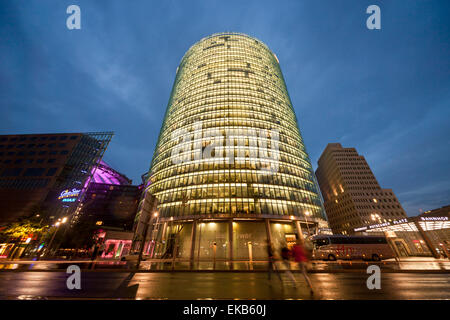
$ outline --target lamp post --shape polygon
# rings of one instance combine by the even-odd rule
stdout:
[[[308,233],[308,238],[310,235],[309,225],[307,217],[308,216],[311,214],[309,211],[305,211],[304,214],[306,222]]]
[[[156,220],[155,223],[153,223],[151,235],[150,237],[153,244],[152,246],[152,250],[150,254],[150,257],[152,260],[155,253],[157,245],[157,241],[155,239],[157,238],[157,234],[154,240],[155,226],[156,226],[157,231],[158,229],[159,216],[158,212],[154,212],[153,216],[157,219]]]
[[[147,236],[148,232],[149,229],[152,224],[154,218],[158,217],[158,213],[156,210],[151,216],[149,220],[144,227],[144,232],[142,242],[140,246],[139,253],[136,265],[136,269],[140,269],[139,268],[141,262],[144,249]],[[153,227],[152,230],[153,232]]]
[[[45,256],[48,256],[49,253],[53,242],[56,235],[59,230],[59,229],[61,225],[66,223],[67,221],[67,217],[65,217],[61,220],[60,218],[55,224],[56,228],[55,232],[54,232],[52,237],[47,248],[47,252],[46,252]]]

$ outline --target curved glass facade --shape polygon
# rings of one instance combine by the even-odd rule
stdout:
[[[289,215],[299,216],[306,212],[317,217],[323,217],[323,211],[309,158],[306,152],[287,90],[276,56],[260,41],[242,34],[217,34],[204,39],[192,46],[181,61],[152,163],[150,193],[158,197],[160,216],[190,216],[224,214],[229,215]],[[270,155],[276,137],[269,134],[278,130],[278,155]],[[214,143],[211,157],[205,154],[205,148]],[[260,150],[266,146],[268,156],[264,158]],[[182,161],[176,161],[174,154],[176,147],[179,155]],[[173,136],[177,129],[182,136]],[[263,170],[270,165],[273,171]]]
[[[175,80],[151,166],[150,179],[147,191],[158,199],[159,219],[186,220],[192,219],[223,218],[228,219],[243,218],[296,219],[325,220],[324,212],[311,164],[298,127],[297,121],[277,58],[266,45],[256,39],[243,34],[223,33],[204,38],[189,49],[178,67]]]

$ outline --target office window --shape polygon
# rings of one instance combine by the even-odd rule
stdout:
[[[29,168],[24,172],[24,176],[42,176],[46,169],[44,168]]]
[[[8,168],[3,171],[1,176],[4,177],[14,177],[19,176],[23,168]]]
[[[46,176],[52,176],[56,173],[57,169],[58,168],[50,168],[47,173]]]

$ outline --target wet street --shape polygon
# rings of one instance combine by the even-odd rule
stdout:
[[[10,271],[0,272],[0,299],[148,299],[450,299],[450,273],[381,273],[381,289],[369,290],[366,285],[368,275],[364,271],[354,271],[346,273],[314,273],[309,275],[317,293],[311,297],[301,273],[294,273],[298,283],[297,289],[285,274],[281,274],[282,282],[275,276],[269,281],[265,272],[178,272],[174,273],[160,272],[143,272],[139,273],[87,271],[81,272],[81,290],[69,290],[66,286],[67,273],[58,271],[48,272],[32,271],[34,272]]]
[[[376,264],[383,270],[388,271],[423,270],[438,271],[446,271],[450,272],[450,260],[446,259],[437,259],[429,258],[412,257],[408,258],[404,258],[400,261],[395,261],[394,259],[384,260],[380,262],[356,260],[350,261],[341,260],[335,261],[327,261],[315,260],[310,265],[311,270],[319,272],[339,272],[345,270],[361,270],[366,269],[369,265]],[[30,260],[0,260],[0,270],[41,271],[65,270],[68,265],[74,264],[78,265],[81,269],[109,270],[114,271],[123,270],[121,271],[129,270],[135,267],[135,263],[112,260],[96,260],[94,263],[90,260],[42,260],[38,261]],[[264,261],[253,262],[235,261],[232,263],[221,261],[214,263],[210,261],[195,262],[192,268],[189,262],[174,261],[173,265],[170,259],[165,262],[159,262],[143,261],[140,266],[140,270],[151,271],[187,271],[191,270],[212,271],[228,271],[232,270],[245,271],[266,271],[269,265]],[[277,265],[279,269],[284,269],[283,264],[278,261]],[[298,268],[293,263],[292,268]]]

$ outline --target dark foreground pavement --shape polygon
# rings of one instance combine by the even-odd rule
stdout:
[[[149,273],[108,272],[82,271],[81,276],[81,290],[69,290],[66,286],[66,280],[69,275],[63,272],[25,272],[18,271],[14,272],[0,272],[0,299],[450,299],[450,273],[381,273],[381,290],[369,290],[366,285],[366,281],[369,275],[364,272],[344,273],[315,273],[310,276],[317,293],[312,297],[306,287],[302,274],[296,273],[295,276],[298,281],[298,288],[294,287],[286,275],[282,273],[282,282],[273,274],[271,282],[267,278],[267,273],[237,273],[233,272],[221,273],[184,272],[170,273],[163,272]]]

